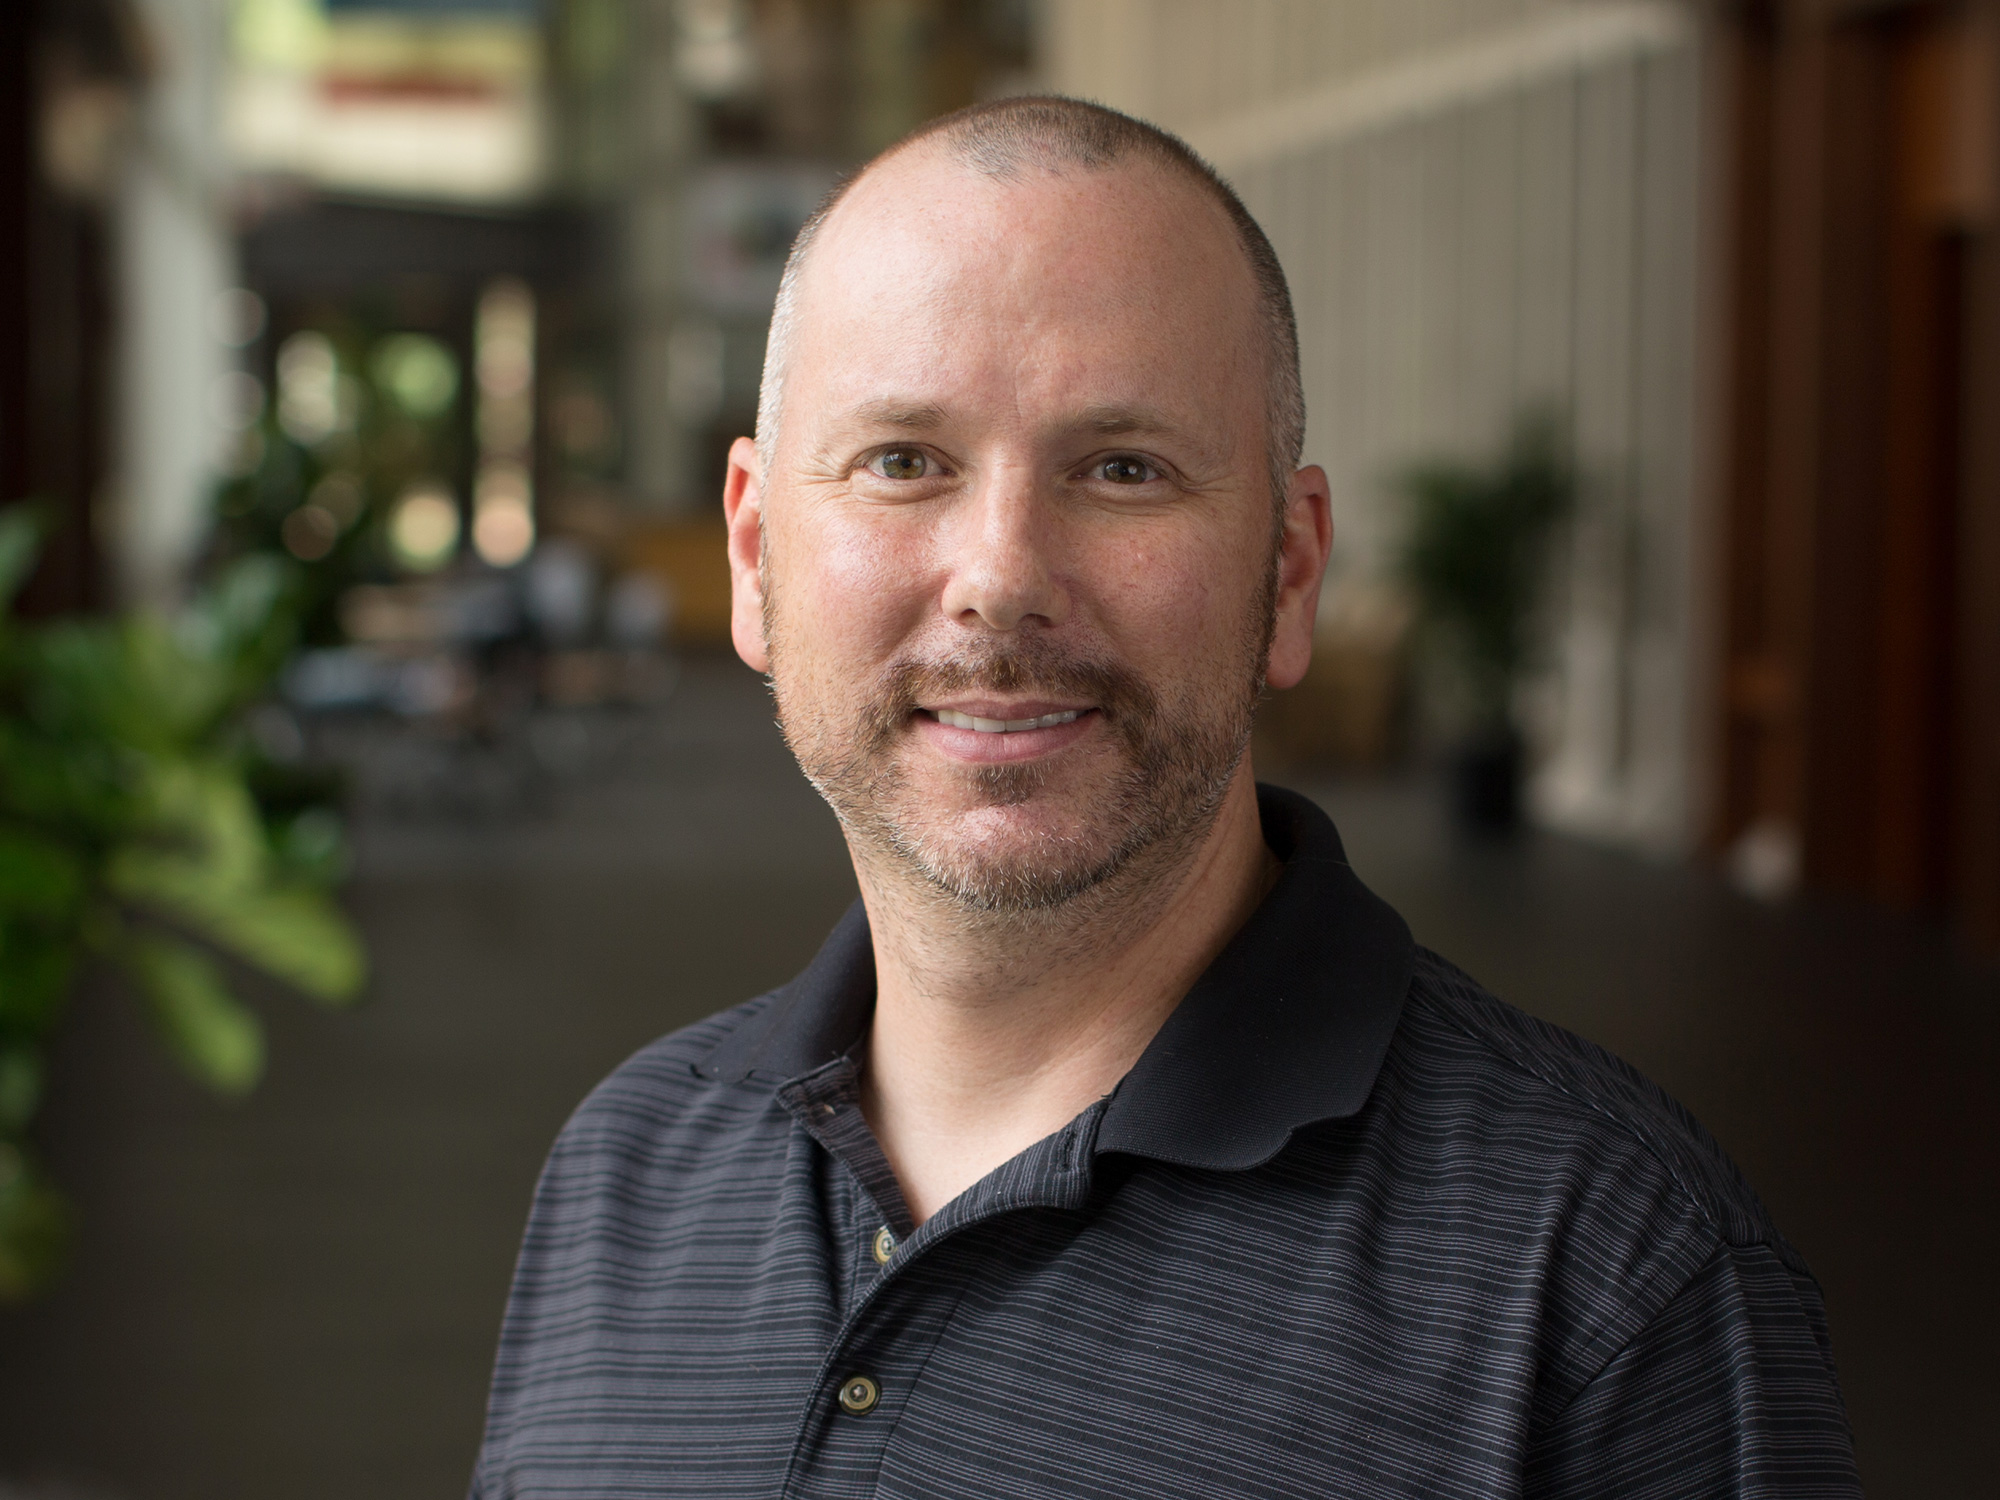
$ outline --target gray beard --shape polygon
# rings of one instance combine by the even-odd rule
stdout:
[[[938,662],[905,660],[885,670],[849,733],[835,738],[823,724],[800,723],[778,691],[779,723],[806,776],[834,810],[850,836],[919,880],[933,895],[965,914],[999,919],[1050,916],[1144,878],[1147,871],[1179,863],[1209,832],[1246,751],[1270,632],[1268,608],[1247,636],[1243,680],[1230,702],[1203,716],[1187,704],[1164,705],[1140,679],[1117,664],[1078,659],[1030,635],[1005,649],[965,653]],[[1094,826],[1071,835],[1044,834],[1037,847],[999,858],[937,847],[916,828],[923,810],[909,805],[911,790],[894,754],[920,702],[977,689],[999,692],[1032,691],[1095,703],[1124,748],[1123,766],[1095,803]],[[989,806],[1013,806],[1032,800],[1049,780],[1045,764],[979,766],[971,774],[977,795]]]

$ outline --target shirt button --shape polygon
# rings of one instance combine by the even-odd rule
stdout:
[[[897,1242],[890,1228],[884,1224],[875,1234],[871,1244],[872,1255],[878,1264],[886,1264],[895,1251]]]
[[[838,1401],[843,1410],[854,1415],[863,1415],[875,1408],[880,1398],[880,1390],[876,1381],[869,1376],[857,1374],[847,1378],[839,1388]]]

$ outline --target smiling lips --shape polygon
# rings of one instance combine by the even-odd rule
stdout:
[[[931,711],[936,720],[946,726],[990,734],[1012,733],[1054,727],[1072,722],[1089,710],[1083,709],[1062,710],[1035,717],[1016,720],[1004,720],[980,717],[948,709],[939,708]]]

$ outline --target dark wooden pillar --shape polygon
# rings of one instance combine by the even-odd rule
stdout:
[[[1772,346],[1781,319],[1773,312],[1777,181],[1777,41],[1775,16],[1769,6],[1747,5],[1725,11],[1708,50],[1713,129],[1723,142],[1709,154],[1724,181],[1708,196],[1722,222],[1715,253],[1722,266],[1715,287],[1719,353],[1712,366],[1722,390],[1711,399],[1721,454],[1715,471],[1721,493],[1717,590],[1721,668],[1716,677],[1722,700],[1713,719],[1718,735],[1709,840],[1718,853],[1758,824],[1796,828],[1798,813],[1798,642],[1789,637],[1799,609],[1787,606],[1784,586],[1796,576],[1779,563],[1803,543],[1772,501]]]
[[[1752,828],[1786,831],[1796,843],[1803,882],[1907,906],[1958,907],[1971,930],[1991,931],[1992,898],[1975,892],[2000,885],[1993,825],[1992,604],[2000,583],[1989,562],[2000,459],[1985,431],[2000,372],[1990,226],[1995,189],[1994,57],[1987,5],[1869,5],[1796,0],[1723,9],[1716,51],[1727,141],[1722,428],[1722,663],[1713,844],[1722,851]]]
[[[23,497],[32,481],[32,468],[27,459],[27,435],[30,423],[31,360],[26,341],[33,295],[30,283],[31,206],[36,187],[35,144],[35,75],[33,63],[37,33],[36,0],[21,0],[0,7],[0,505]]]
[[[1953,687],[1956,710],[1956,762],[1951,813],[1955,904],[1964,930],[1985,949],[2000,953],[2000,233],[1989,230],[1966,237],[1962,250],[1963,402],[1961,406],[1961,506],[1956,539],[1957,627]],[[1989,224],[2000,192],[2000,0],[1984,0],[1970,13],[1966,179],[1975,190],[1983,185]]]
[[[1962,16],[1949,16],[1908,25],[1892,45],[1888,86],[1889,177],[1884,205],[1883,491],[1876,523],[1880,607],[1876,654],[1878,727],[1873,739],[1873,825],[1862,857],[1868,885],[1898,905],[1939,904],[1951,890],[1951,811],[1955,742],[1953,679],[1958,592],[1953,552],[1961,515],[1965,345],[1964,250],[1985,209],[1964,177],[1962,138],[1970,123],[1965,70],[1975,65]]]
[[[138,64],[128,16],[106,0],[12,0],[0,5],[0,505],[33,498],[49,506],[57,522],[19,605],[33,615],[90,608],[100,597],[99,565],[92,535],[92,511],[107,468],[110,289],[104,202],[108,180],[54,183],[47,168],[52,155],[74,164],[76,139],[115,141],[115,134],[92,131],[108,101],[135,84]],[[52,152],[49,135],[66,130],[71,138]]]

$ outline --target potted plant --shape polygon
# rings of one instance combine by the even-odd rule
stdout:
[[[295,631],[286,563],[269,555],[239,560],[175,620],[143,615],[27,623],[13,617],[10,605],[36,554],[41,524],[31,505],[0,510],[0,1299],[21,1299],[46,1281],[62,1260],[71,1220],[63,1198],[36,1162],[25,1137],[44,1093],[46,1044],[83,967],[96,962],[123,974],[170,1053],[191,1076],[221,1094],[241,1094],[257,1082],[264,1058],[259,1022],[232,992],[220,957],[259,969],[320,1002],[343,1003],[359,994],[365,972],[360,942],[328,892],[340,861],[339,827],[328,808],[256,796],[260,763],[245,718],[289,650]]]
[[[1465,728],[1452,760],[1453,804],[1461,823],[1476,830],[1505,831],[1518,825],[1525,750],[1514,707],[1517,683],[1534,650],[1532,630],[1550,534],[1573,506],[1577,481],[1553,418],[1537,413],[1520,421],[1498,461],[1488,467],[1439,461],[1415,466],[1401,476],[1397,486],[1411,508],[1402,572],[1418,603],[1423,640],[1457,680]]]

